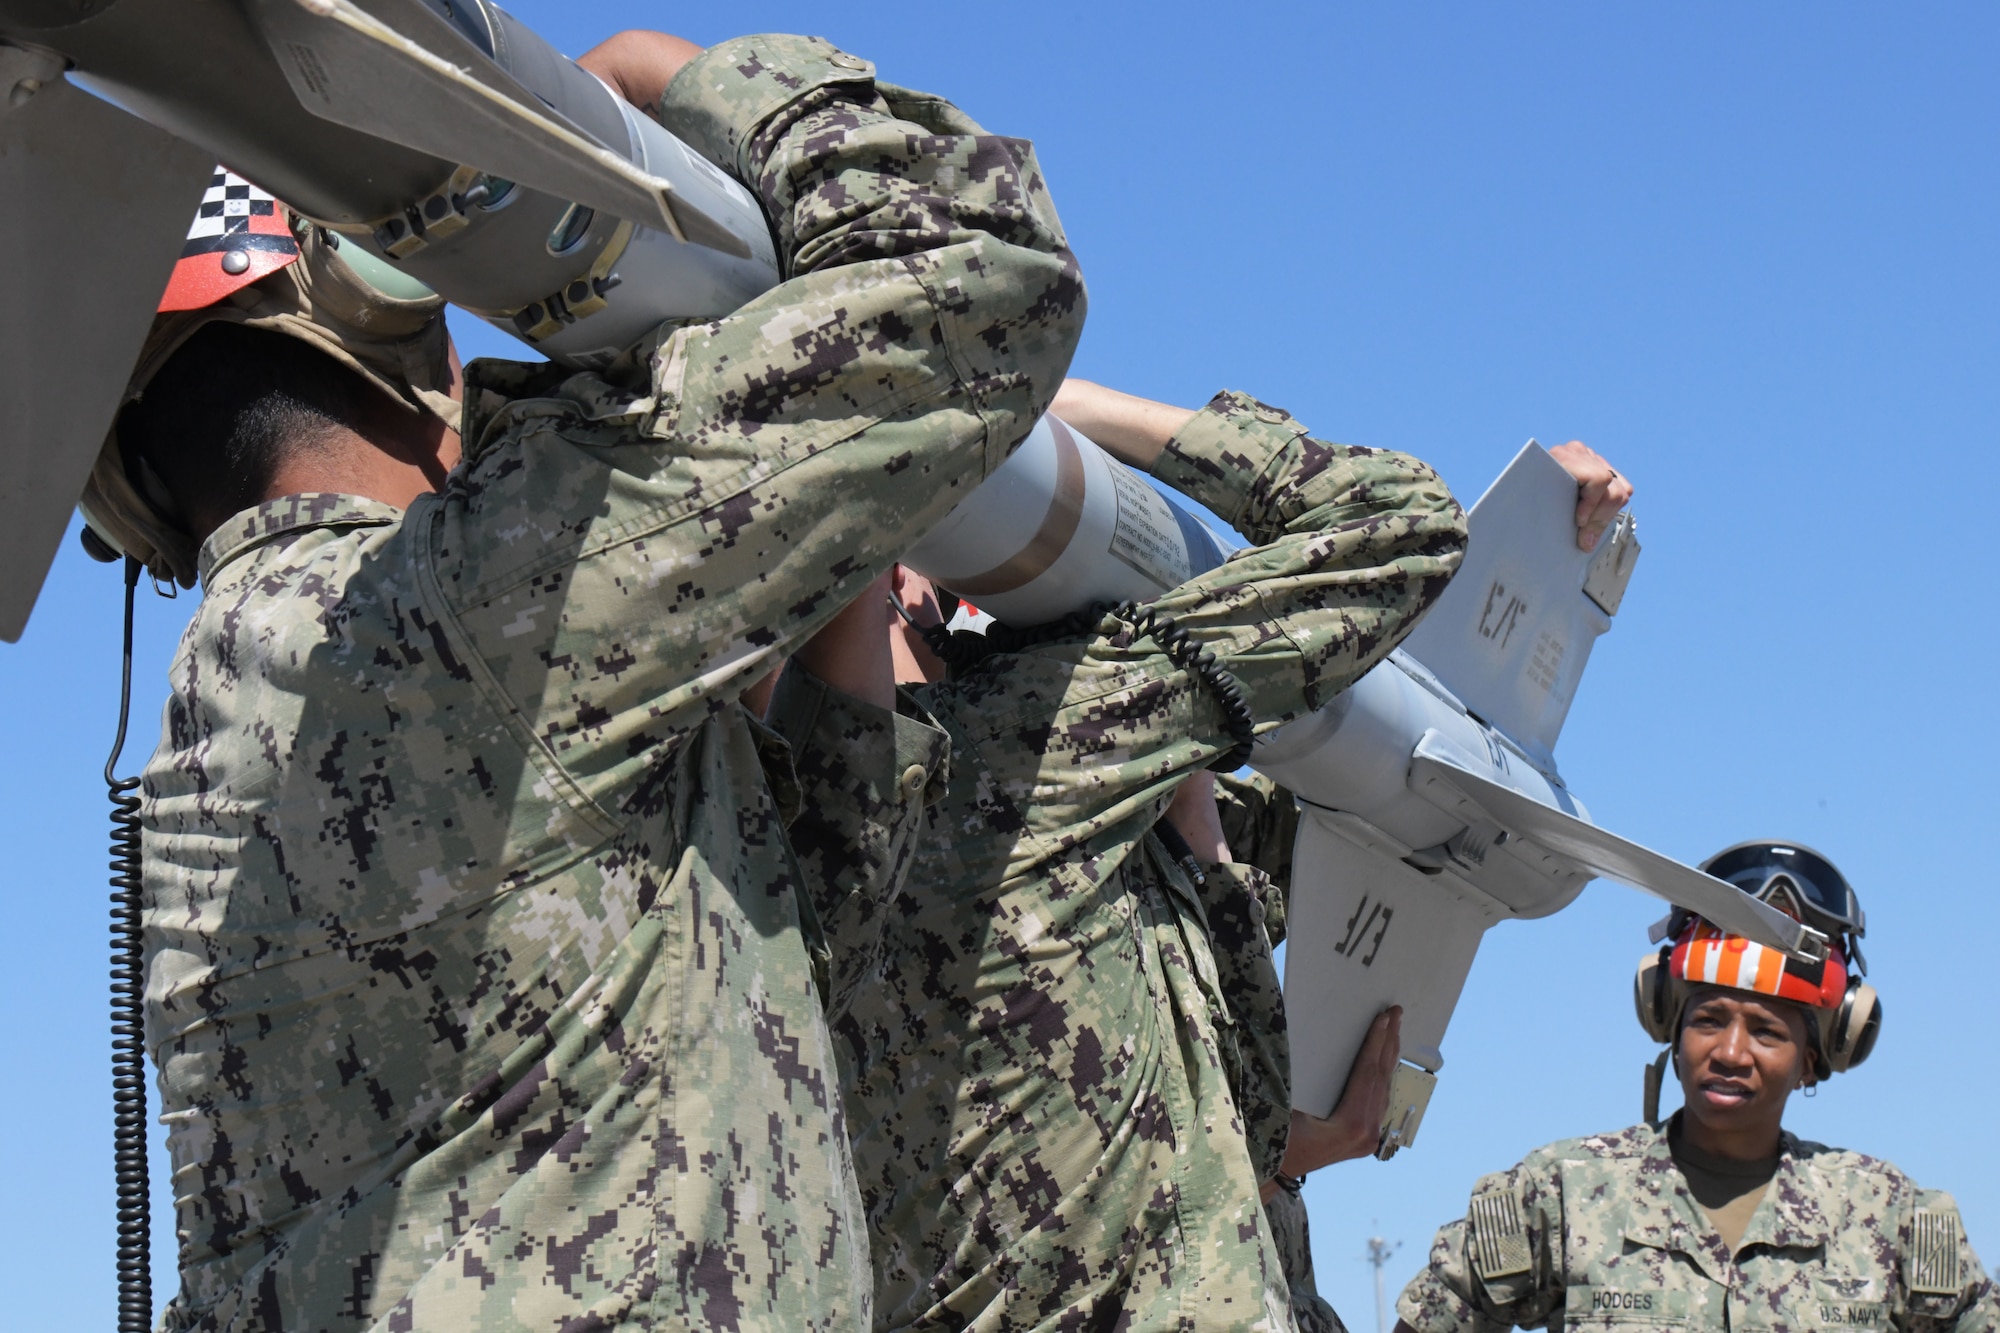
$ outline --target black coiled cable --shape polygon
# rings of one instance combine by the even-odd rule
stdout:
[[[1247,761],[1253,747],[1255,719],[1239,682],[1223,667],[1212,652],[1198,647],[1190,634],[1157,609],[1130,601],[1114,606],[1096,604],[1052,622],[1022,629],[995,622],[983,633],[949,631],[944,625],[918,626],[900,601],[892,597],[889,603],[921,635],[926,645],[955,673],[964,672],[991,655],[1024,651],[1037,645],[1085,635],[1108,614],[1133,623],[1135,639],[1151,637],[1175,667],[1195,677],[1217,698],[1225,712],[1225,729],[1233,745],[1206,766],[1214,771],[1231,772]]]
[[[117,732],[104,772],[112,807],[110,970],[114,1128],[114,1169],[117,1203],[118,1333],[151,1333],[150,1218],[143,1015],[144,961],[142,943],[143,871],[138,777],[119,779],[115,773],[127,732],[134,637],[134,600],[141,564],[128,556],[125,561],[123,653]]]

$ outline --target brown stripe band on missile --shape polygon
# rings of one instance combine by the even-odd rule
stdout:
[[[1019,552],[984,573],[942,580],[951,591],[972,600],[1016,590],[1043,574],[1067,548],[1080,523],[1084,505],[1085,471],[1081,453],[1072,434],[1058,418],[1047,416],[1056,448],[1057,476],[1050,506],[1033,537]]]

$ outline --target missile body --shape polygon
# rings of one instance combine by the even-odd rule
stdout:
[[[1147,599],[1223,562],[1222,544],[1205,525],[1074,428],[1046,414],[1016,451],[930,534],[909,551],[902,562],[1005,623],[1022,627],[1049,622],[1090,605]]]
[[[1573,543],[1574,479],[1531,441],[1473,509],[1467,557],[1454,582],[1397,652],[1323,707],[1261,738],[1250,762],[1299,799],[1285,981],[1292,1035],[1294,1106],[1315,1115],[1329,1115],[1373,1016],[1391,1004],[1403,1006],[1403,1056],[1385,1129],[1384,1156],[1414,1140],[1443,1058],[1442,1041],[1485,930],[1502,919],[1544,917],[1570,904],[1593,876],[1611,877],[1691,909],[1739,935],[1807,956],[1824,945],[1811,931],[1727,884],[1597,827],[1558,774],[1552,750],[1596,638],[1610,629],[1639,550],[1629,515],[1587,555]],[[906,562],[1005,621],[1037,624],[1098,601],[1152,597],[1222,559],[1198,523],[1051,416],[1010,461],[908,555]]]
[[[0,0],[0,38],[54,51],[71,64],[76,81],[208,152],[303,213],[374,252],[446,297],[571,365],[598,366],[665,319],[724,314],[779,281],[778,263],[762,209],[749,192],[488,0],[437,0],[403,6],[400,17],[431,25],[422,32],[505,88],[524,93],[596,144],[674,186],[670,217],[622,217],[421,148],[454,107],[436,104],[438,91],[390,63],[396,54],[289,0]],[[504,116],[487,157],[496,165],[510,156]],[[390,136],[344,124],[360,113]]]

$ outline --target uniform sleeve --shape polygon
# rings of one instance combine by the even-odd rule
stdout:
[[[1321,704],[1390,653],[1447,583],[1464,549],[1464,514],[1431,468],[1405,455],[1322,443],[1286,415],[1241,395],[1224,392],[1181,429],[1155,464],[1154,473],[1231,521],[1259,544],[1149,604],[1233,676],[1263,730]],[[995,797],[1010,802],[1025,833],[1009,860],[1010,877],[1128,824],[1132,839],[1151,826],[1178,779],[1233,747],[1225,704],[1208,683],[1177,666],[1138,617],[1106,614],[1089,628],[996,656],[950,683],[951,707],[983,754]]]
[[[1406,1287],[1397,1301],[1398,1318],[1419,1333],[1493,1333],[1510,1327],[1541,1328],[1564,1299],[1561,1276],[1562,1204],[1558,1177],[1532,1157],[1512,1171],[1482,1178],[1475,1186],[1467,1216],[1442,1226],[1433,1242],[1428,1265]]]
[[[2000,1299],[1965,1231],[1954,1197],[1942,1191],[1917,1190],[1904,1249],[1907,1312],[1904,1333],[1996,1333],[2000,1328]]]
[[[1283,942],[1286,932],[1293,851],[1299,819],[1296,802],[1290,793],[1260,773],[1249,771],[1239,775],[1216,775],[1215,794],[1223,830],[1233,858],[1262,870],[1266,883],[1263,901],[1265,924],[1272,949]]]
[[[1154,476],[1223,517],[1256,544],[1151,603],[1213,655],[1241,684],[1262,732],[1320,706],[1388,654],[1444,588],[1463,554],[1464,514],[1434,470],[1408,455],[1322,442],[1287,414],[1240,393],[1221,392],[1172,439],[1153,465]],[[1220,706],[1203,710],[1204,731],[1216,735]]]
[[[475,394],[466,411],[468,460],[433,509],[426,593],[444,614],[436,632],[457,668],[487,679],[511,725],[562,770],[552,782],[618,819],[656,799],[645,787],[668,749],[770,665],[787,644],[812,634],[966,495],[1025,435],[1059,386],[1084,319],[1084,293],[1030,144],[986,133],[946,103],[876,84],[871,65],[812,38],[750,37],[717,45],[686,66],[663,95],[661,119],[755,191],[772,223],[787,281],[722,319],[665,331],[604,373],[467,376],[512,388]]]
[[[800,808],[787,831],[805,882],[806,896],[826,947],[828,1014],[837,1017],[867,978],[878,954],[882,930],[906,879],[927,804],[948,778],[949,738],[904,694],[896,711],[879,708],[825,684],[796,662],[788,663],[771,701],[769,723],[790,745]]]
[[[1265,900],[1274,891],[1263,871],[1245,862],[1205,866],[1202,881],[1194,888],[1202,906],[1219,989],[1231,1022],[1224,1040],[1225,1063],[1259,1182],[1279,1175],[1290,1126],[1289,1047],[1281,980],[1277,971],[1265,919]]]

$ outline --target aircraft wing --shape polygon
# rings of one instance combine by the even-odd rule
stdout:
[[[1433,732],[1424,737],[1412,759],[1409,780],[1412,790],[1431,796],[1425,789],[1439,783],[1480,807],[1511,836],[1538,845],[1571,862],[1583,871],[1631,885],[1695,912],[1722,929],[1796,957],[1814,959],[1826,956],[1825,937],[1732,885],[1535,800],[1467,767]]]
[[[102,444],[214,166],[214,156],[68,84],[59,65],[17,47],[0,45],[0,88],[17,89],[28,79],[40,85],[30,96],[0,100],[0,254],[8,255],[8,317],[0,320],[0,389],[7,463],[0,477],[0,565],[9,575],[0,586],[0,640],[18,641]]]

